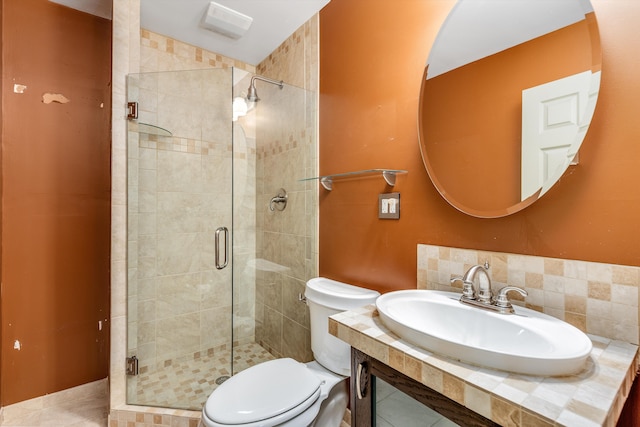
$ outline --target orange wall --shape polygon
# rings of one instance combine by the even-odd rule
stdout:
[[[103,378],[109,374],[109,275],[110,229],[110,126],[111,22],[43,0],[2,1],[3,28],[2,35],[2,183],[2,292],[1,309],[2,331],[0,390],[2,406]],[[43,103],[45,93],[63,94],[69,103]],[[14,84],[26,85],[26,90],[22,94],[14,92]],[[13,348],[16,339],[22,344],[20,350]]]
[[[640,2],[592,0],[600,29],[603,56],[601,91],[593,122],[580,153],[580,165],[572,168],[542,199],[523,211],[499,219],[479,219],[461,213],[444,201],[429,180],[419,152],[416,121],[421,78],[430,47],[443,21],[455,2],[451,0],[406,0],[395,2],[380,0],[332,0],[320,14],[320,173],[325,174],[372,168],[395,168],[408,170],[392,189],[377,177],[335,182],[332,193],[320,188],[320,275],[370,286],[382,291],[416,287],[416,245],[420,243],[640,266],[640,120],[638,120],[640,84],[636,74],[640,64],[640,40],[637,36],[637,22],[640,18]],[[397,221],[377,219],[377,194],[393,190],[401,192],[401,219]]]

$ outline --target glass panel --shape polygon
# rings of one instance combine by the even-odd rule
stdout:
[[[314,93],[285,83],[282,89],[277,85],[261,81],[254,81],[260,99],[246,115],[238,120],[245,128],[251,146],[255,143],[257,153],[255,173],[255,252],[242,259],[254,277],[246,282],[255,285],[255,292],[245,291],[236,278],[234,299],[242,303],[246,298],[255,297],[255,341],[276,357],[290,357],[302,362],[313,361],[310,340],[309,317],[307,306],[298,300],[298,295],[304,292],[306,280],[317,276],[317,182],[299,181],[306,176],[315,176],[317,172],[316,121],[316,97]],[[282,211],[269,209],[270,202],[282,188],[287,192],[287,205]],[[235,218],[239,221],[246,215],[237,210]],[[235,274],[248,270],[236,264]],[[239,185],[234,185],[235,192],[240,193]],[[236,263],[241,262],[236,251]],[[236,238],[235,247],[241,243]]]
[[[136,74],[128,77],[128,99],[138,102],[138,121],[129,120],[128,149],[128,356],[137,356],[140,375],[128,377],[127,403],[189,409],[200,409],[219,377],[231,375],[232,327],[231,317],[232,299],[232,268],[216,269],[216,230],[221,227],[232,228],[232,126],[231,115],[232,69],[203,70]],[[225,231],[220,231],[219,238],[220,264],[225,260]],[[145,131],[140,122],[167,130],[172,135]]]
[[[234,191],[234,227],[233,236],[234,269],[233,314],[234,352],[233,369],[234,374],[258,363],[273,359],[275,357],[256,342],[255,337],[255,265],[251,261],[255,259],[256,247],[256,205],[256,166],[257,162],[256,139],[256,121],[255,108],[250,111],[244,98],[252,76],[248,73],[237,70],[234,76],[236,83],[234,87],[235,107],[240,101],[249,111],[238,117],[233,125],[234,141],[233,183]]]
[[[457,425],[443,416],[387,383],[379,378],[375,378],[374,383],[375,394],[374,417],[376,427],[402,427],[409,426],[442,427],[452,427]]]
[[[317,175],[316,119],[316,94],[285,84],[281,87],[260,80],[258,88],[261,100],[243,111],[241,107],[252,76],[244,71],[232,68],[136,74],[128,77],[128,100],[138,102],[138,119],[128,121],[128,355],[138,357],[140,374],[127,379],[127,404],[200,410],[210,393],[227,377],[257,363],[279,357],[292,357],[300,361],[312,360],[307,306],[297,301],[306,281],[317,274],[317,182],[301,182],[302,177]],[[289,193],[286,209],[269,211],[269,201],[281,187]],[[216,229],[227,227],[230,247],[226,258],[224,253],[225,231],[218,231],[219,263],[230,262],[226,268],[216,269]],[[233,112],[232,92],[236,97],[239,114]]]

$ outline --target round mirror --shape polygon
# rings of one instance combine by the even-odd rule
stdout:
[[[441,195],[452,205],[463,212],[477,217],[490,218],[505,216],[527,207],[548,191],[576,158],[594,111],[600,84],[601,53],[597,22],[589,0],[459,0],[447,18],[434,43],[425,68],[420,94],[419,123],[420,149],[428,174]]]

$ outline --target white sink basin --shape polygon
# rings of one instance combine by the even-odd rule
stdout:
[[[506,315],[462,304],[458,301],[461,294],[448,292],[425,290],[401,290],[384,294],[377,299],[376,305],[383,324],[404,340],[430,351],[476,365],[518,373],[541,376],[571,375],[582,370],[592,348],[592,342],[583,332],[563,321],[536,311],[516,306],[516,314]]]

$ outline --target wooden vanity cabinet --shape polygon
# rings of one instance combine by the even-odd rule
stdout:
[[[480,415],[426,386],[412,379],[364,353],[352,347],[351,352],[351,358],[350,405],[352,417],[352,427],[369,427],[374,426],[375,409],[373,377],[379,378],[461,426],[499,426],[496,423]]]

